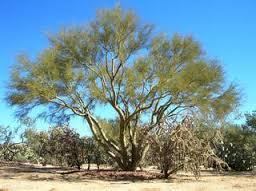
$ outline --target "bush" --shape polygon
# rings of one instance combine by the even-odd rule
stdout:
[[[73,129],[67,126],[58,126],[50,129],[49,131],[36,131],[32,129],[27,129],[24,134],[26,146],[29,148],[24,152],[22,154],[29,156],[32,161],[38,161],[43,165],[50,164],[64,166],[76,167],[80,169],[82,164],[86,162],[88,163],[88,171],[90,168],[90,164],[93,163],[97,164],[98,170],[102,163],[106,163],[108,158],[92,137],[82,137]],[[19,157],[22,158],[22,156]]]
[[[243,171],[252,170],[253,168],[256,164],[256,142],[255,144],[256,137],[256,133],[252,131],[245,126],[244,127],[238,126],[233,126],[235,125],[227,127],[223,130],[223,141],[222,143],[218,145],[217,153],[222,159],[226,161],[231,168],[232,169],[238,171]]]
[[[166,124],[165,130],[161,132],[156,135],[152,136],[151,141],[150,155],[153,163],[158,164],[160,167],[164,175],[164,178],[168,178],[168,176],[182,169],[184,170],[193,172],[193,173],[197,179],[200,175],[200,166],[211,160],[217,163],[225,163],[217,157],[214,152],[208,140],[200,139],[197,135],[197,129],[189,118],[185,118],[182,123],[172,125]]]

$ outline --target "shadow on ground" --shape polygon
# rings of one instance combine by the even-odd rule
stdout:
[[[35,181],[57,181],[80,182],[85,182],[89,180],[96,180],[119,181],[129,181],[133,182],[140,181],[148,181],[158,179],[160,179],[161,175],[160,173],[144,171],[129,172],[110,170],[92,170],[88,171],[83,169],[79,171],[73,168],[55,167],[43,167],[34,165],[19,163],[2,163],[0,166],[0,179],[23,179]]]

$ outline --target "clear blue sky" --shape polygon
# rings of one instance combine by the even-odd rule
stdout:
[[[15,63],[16,56],[23,51],[33,56],[40,52],[43,48],[47,47],[46,33],[57,31],[61,26],[83,24],[94,19],[96,10],[100,8],[112,7],[119,3],[123,7],[127,9],[133,9],[140,17],[143,22],[148,22],[154,24],[157,31],[161,31],[171,35],[175,32],[192,35],[203,45],[203,47],[212,58],[217,58],[224,66],[228,80],[238,83],[243,92],[244,98],[240,111],[244,112],[251,111],[256,109],[256,13],[256,1],[252,0],[164,0],[155,1],[151,0],[121,0],[117,1],[111,0],[74,0],[70,1],[56,0],[26,0],[22,1],[18,0],[2,0],[0,6],[0,100],[0,111],[1,115],[0,120],[0,124],[9,125],[15,125],[15,120],[13,116],[14,111],[6,106],[2,98],[5,92],[5,85],[8,80],[10,66]],[[83,126],[80,122],[75,121],[73,126]]]

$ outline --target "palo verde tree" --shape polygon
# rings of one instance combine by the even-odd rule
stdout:
[[[216,61],[208,59],[203,52],[200,45],[191,37],[175,35],[171,38],[161,35],[153,35],[152,30],[152,25],[142,24],[134,13],[130,11],[124,11],[119,7],[112,9],[99,11],[95,20],[85,26],[69,28],[49,37],[49,45],[34,61],[23,55],[19,57],[19,62],[13,69],[8,89],[7,100],[9,104],[18,108],[17,115],[22,116],[28,115],[35,108],[40,106],[36,113],[41,117],[56,121],[67,119],[71,116],[80,116],[87,122],[96,140],[106,151],[122,170],[135,170],[139,164],[148,148],[147,136],[150,131],[161,127],[160,123],[167,117],[176,116],[188,111],[211,112],[219,116],[223,116],[234,108],[237,102],[238,94],[234,85],[226,85],[222,68]],[[104,115],[96,116],[95,109],[106,106],[115,112],[115,126],[112,133],[105,133],[106,122],[102,123]]]

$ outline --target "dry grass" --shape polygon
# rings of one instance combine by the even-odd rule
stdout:
[[[252,173],[239,173],[217,174],[206,172],[202,173],[202,177],[197,182],[192,175],[184,174],[179,174],[168,180],[150,179],[151,178],[142,181],[139,177],[143,175],[139,173],[134,177],[128,181],[126,180],[127,174],[124,174],[124,179],[116,179],[111,176],[121,175],[106,171],[108,174],[103,171],[99,172],[95,171],[93,173],[83,172],[67,174],[60,174],[56,172],[70,169],[62,169],[53,167],[49,168],[40,168],[26,165],[10,166],[0,166],[0,191],[76,191],[92,191],[96,190],[105,191],[118,191],[122,190],[127,191],[199,191],[256,191],[256,175]],[[111,178],[106,180],[105,181],[104,176],[108,176]],[[91,176],[96,173],[98,175]],[[100,179],[101,175],[104,177]],[[129,177],[132,177],[128,173]]]

